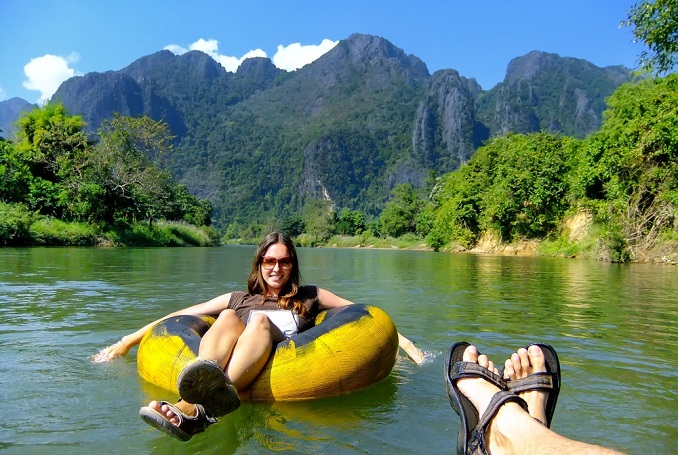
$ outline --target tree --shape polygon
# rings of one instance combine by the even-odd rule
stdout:
[[[322,199],[308,199],[303,209],[303,216],[305,228],[305,233],[313,237],[316,241],[323,242],[329,239],[334,230],[335,214],[331,201]]]
[[[360,234],[366,228],[364,214],[358,210],[352,210],[347,207],[343,208],[338,217],[336,224],[337,233],[341,235],[349,235],[351,236]]]
[[[16,148],[18,155],[15,164],[22,162],[27,164],[31,175],[25,199],[31,210],[39,210],[42,214],[68,219],[84,219],[100,199],[101,190],[90,184],[87,176],[91,146],[84,131],[85,124],[81,117],[69,115],[62,104],[49,104],[40,109],[36,109],[21,118],[19,122],[18,141]]]
[[[396,237],[402,236],[403,234],[416,232],[416,219],[422,205],[422,203],[416,190],[411,184],[402,184],[395,187],[391,193],[392,198],[386,205],[379,218],[379,230],[382,235]]]
[[[589,198],[598,200],[598,218],[609,226],[611,250],[620,250],[629,245],[632,256],[652,248],[665,232],[676,228],[678,207],[678,75],[674,74],[664,78],[647,79],[635,84],[627,84],[619,88],[608,100],[610,108],[606,113],[606,119],[600,132],[588,139],[582,151],[582,158],[587,165],[589,171],[578,179],[579,192]]]
[[[627,21],[622,22],[622,25],[634,27],[633,33],[637,39],[645,43],[650,51],[644,51],[640,54],[639,63],[642,69],[659,74],[670,72],[678,62],[677,56],[678,52],[678,0],[656,0],[652,2],[643,2],[634,4],[629,13]]]
[[[166,124],[161,121],[156,122],[147,117],[134,118],[117,115],[111,120],[104,122],[98,133],[100,137],[96,155],[97,165],[115,207],[116,219],[135,222],[139,219],[146,219],[149,223],[170,213],[174,184],[169,173],[157,165],[172,151],[172,137]]]

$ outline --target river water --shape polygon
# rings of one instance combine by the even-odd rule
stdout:
[[[565,436],[634,453],[676,453],[678,436],[678,267],[668,265],[616,264],[549,258],[496,257],[405,251],[342,249],[299,249],[303,282],[320,286],[359,303],[367,303],[384,308],[402,332],[427,353],[427,360],[421,367],[400,356],[390,377],[374,386],[344,396],[307,402],[247,404],[187,443],[178,442],[149,427],[138,418],[138,409],[152,399],[177,399],[138,378],[134,348],[126,357],[105,363],[92,363],[88,356],[148,322],[177,309],[229,291],[244,288],[254,247],[228,247],[214,248],[142,249],[92,248],[33,248],[0,250],[0,390],[4,391],[3,417],[0,421],[0,452],[28,454],[152,454],[156,453],[295,454],[453,454],[460,421],[449,405],[442,379],[442,363],[450,344],[466,339],[500,363],[515,349],[540,340],[556,347],[562,364],[563,384],[552,428]]]

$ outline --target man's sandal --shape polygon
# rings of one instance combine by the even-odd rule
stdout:
[[[510,402],[516,402],[527,411],[527,405],[525,401],[513,393],[507,391],[507,386],[504,380],[498,375],[474,362],[463,361],[463,354],[470,343],[461,342],[453,344],[445,361],[444,372],[446,388],[451,406],[460,417],[461,425],[457,440],[457,455],[489,454],[485,439],[485,433],[490,423],[503,404]],[[457,383],[461,378],[483,378],[500,389],[492,398],[484,414],[480,418],[477,410],[466,396],[459,390]]]
[[[546,372],[535,372],[523,378],[512,380],[504,379],[507,389],[515,394],[519,394],[523,392],[537,390],[547,392],[548,396],[545,411],[547,421],[542,423],[549,428],[554,414],[561,385],[561,374],[559,360],[555,349],[550,345],[543,343],[533,343],[540,348],[545,358]],[[531,344],[525,347],[527,350]]]

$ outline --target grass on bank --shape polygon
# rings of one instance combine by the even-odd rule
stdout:
[[[159,221],[150,225],[146,222],[130,225],[107,227],[80,222],[69,222],[29,212],[23,204],[8,204],[0,203],[0,246],[168,246],[216,246],[220,244],[218,232],[212,227],[199,227],[179,222]]]

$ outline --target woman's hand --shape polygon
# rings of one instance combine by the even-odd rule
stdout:
[[[425,355],[422,351],[412,344],[411,348],[408,348],[406,351],[408,358],[414,362],[418,365],[420,365],[424,363],[425,359]]]
[[[90,357],[93,362],[105,362],[113,359],[118,357],[126,355],[130,350],[131,346],[124,342],[125,337],[119,341],[105,348],[104,348],[96,354]]]
[[[405,351],[409,359],[419,365],[423,364],[425,360],[425,354],[418,348],[414,344],[414,343],[399,333],[398,332],[399,342],[399,347]]]

